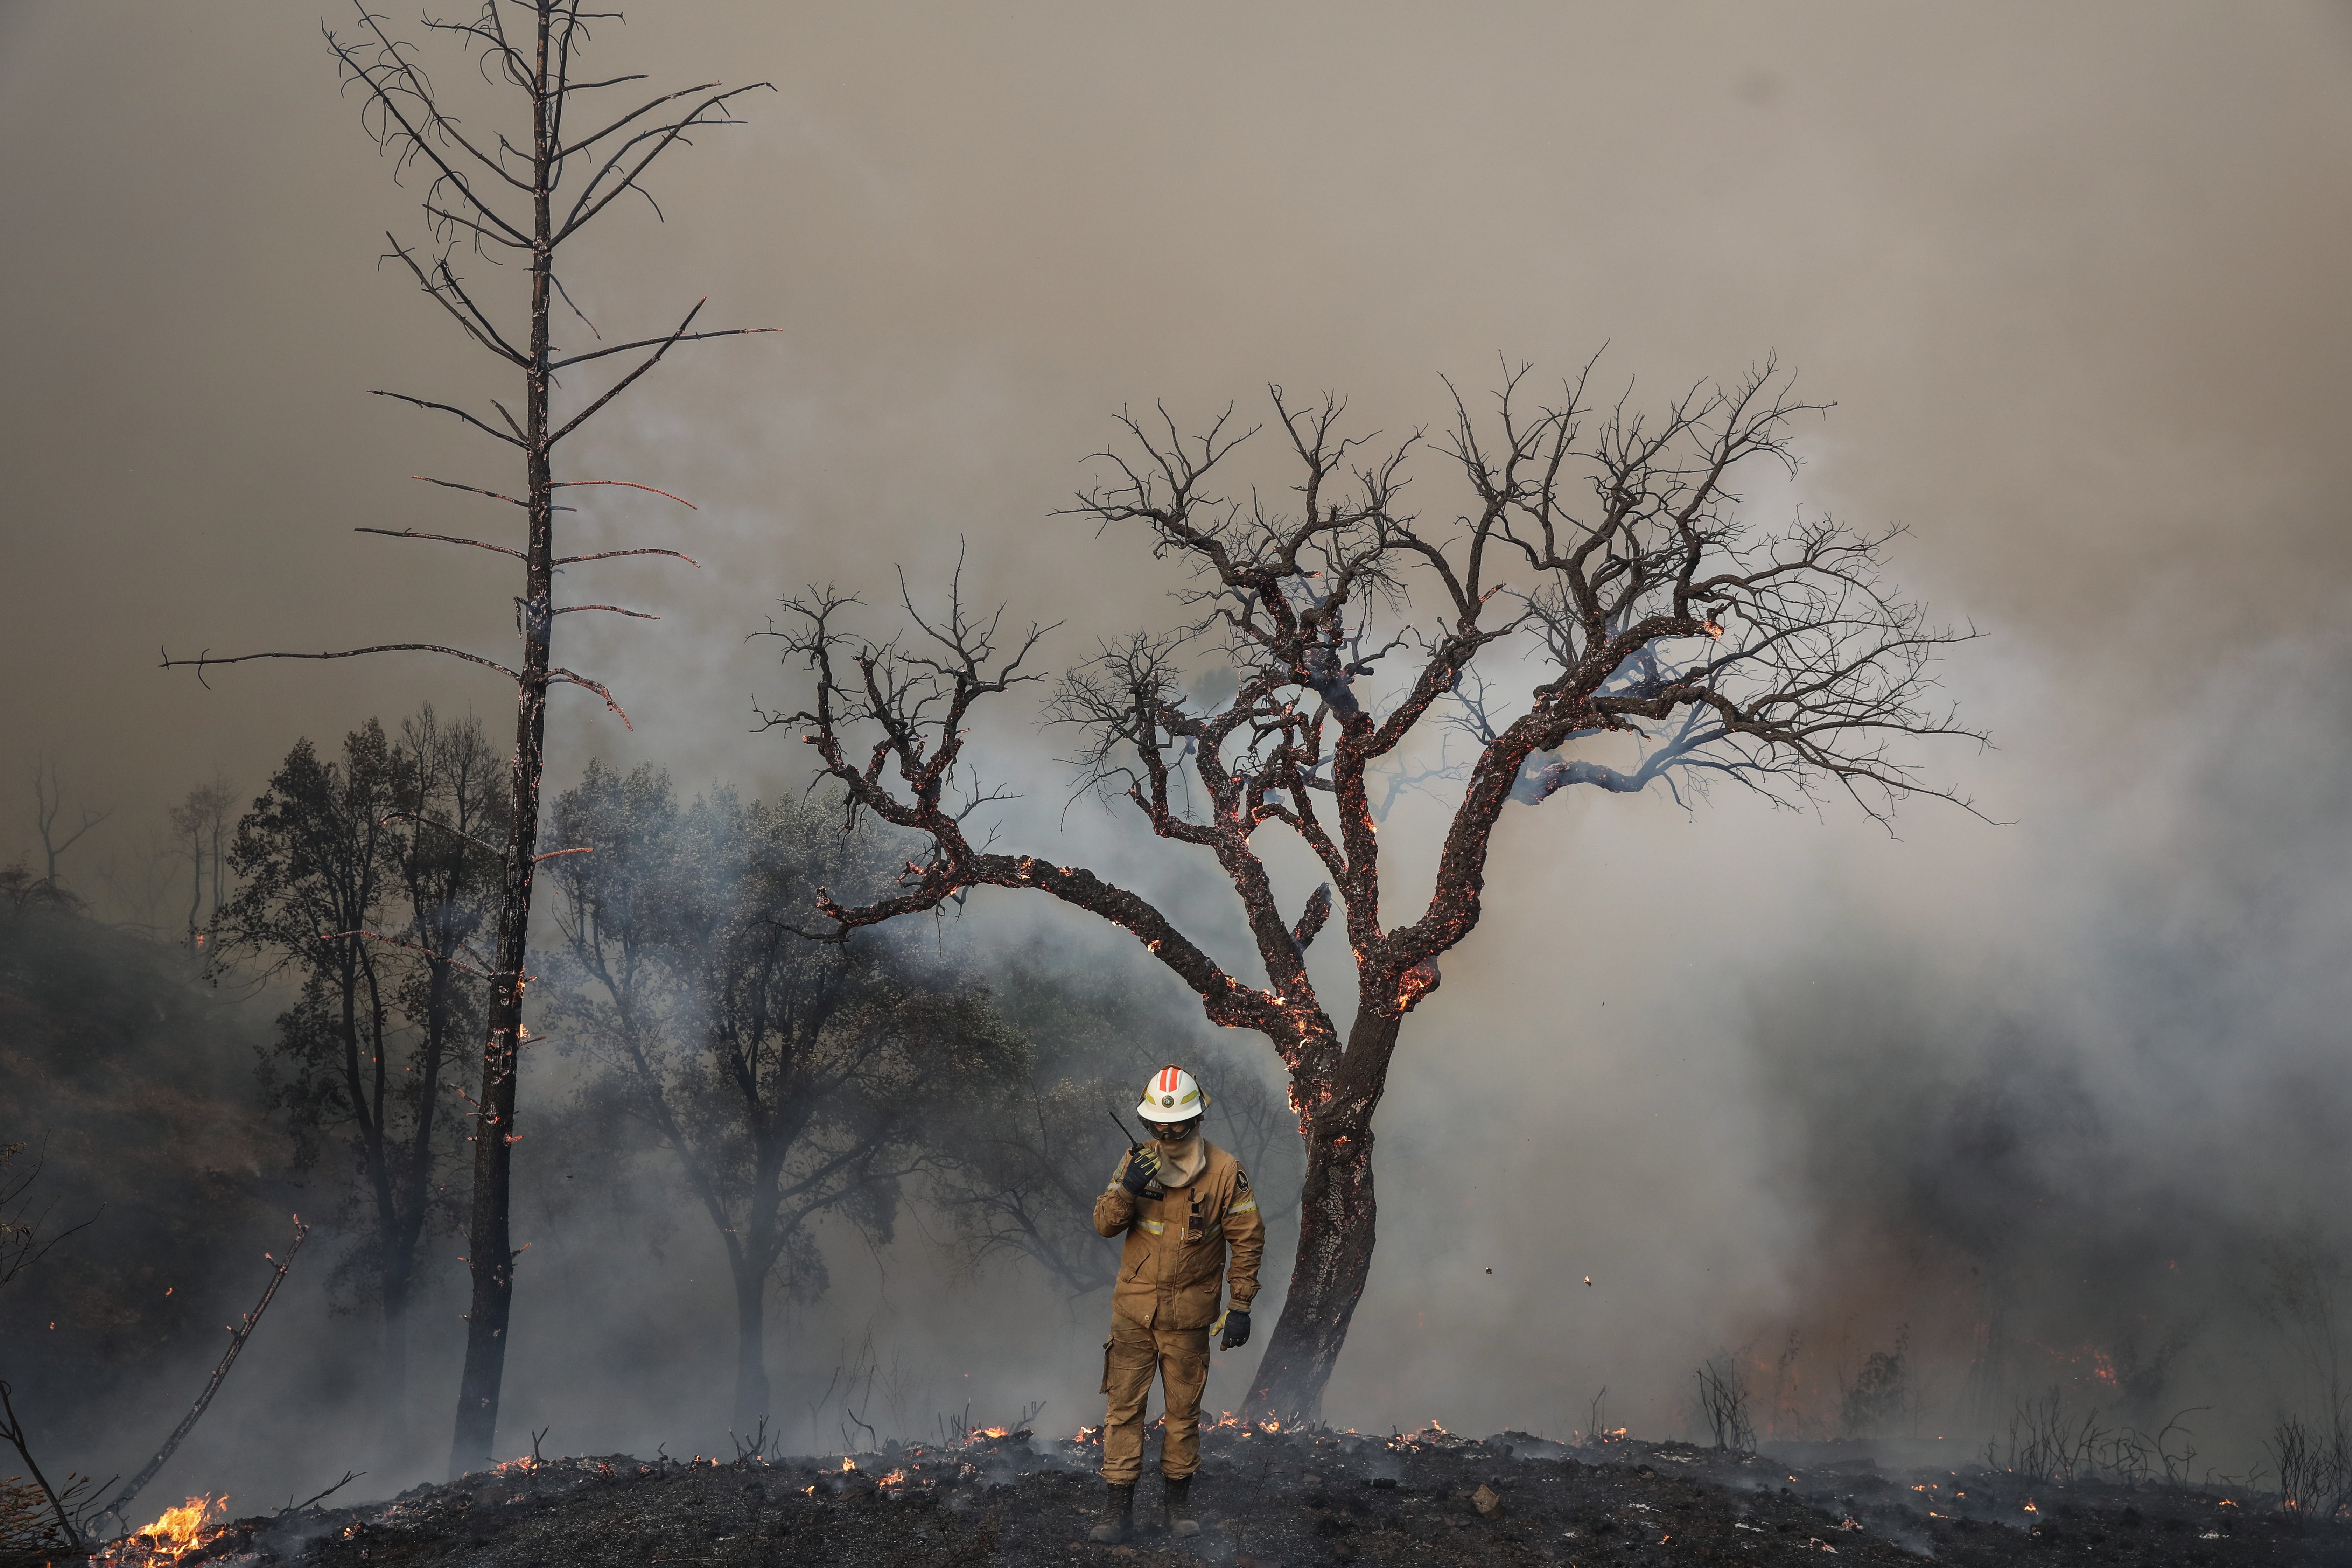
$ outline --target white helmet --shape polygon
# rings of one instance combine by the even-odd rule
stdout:
[[[1150,1122],[1171,1123],[1192,1120],[1202,1114],[1211,1101],[1192,1074],[1172,1064],[1157,1071],[1146,1086],[1136,1114]]]

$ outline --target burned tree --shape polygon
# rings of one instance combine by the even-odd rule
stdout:
[[[510,1174],[529,921],[536,865],[548,690],[558,684],[585,688],[627,721],[604,683],[552,661],[555,617],[589,610],[654,618],[611,604],[553,604],[557,568],[617,557],[690,557],[663,547],[556,554],[557,489],[609,485],[678,499],[634,479],[556,477],[556,449],[680,343],[774,329],[693,330],[703,306],[698,300],[669,332],[564,353],[554,341],[557,298],[592,336],[599,336],[564,288],[558,253],[632,192],[659,214],[643,181],[650,166],[696,128],[730,122],[732,101],[767,83],[729,89],[712,81],[654,96],[625,110],[594,113],[595,94],[646,79],[638,73],[581,80],[576,74],[594,23],[618,20],[616,13],[585,12],[578,0],[484,0],[472,20],[425,19],[425,30],[447,41],[522,118],[519,134],[487,133],[453,107],[419,62],[417,47],[390,32],[384,18],[356,0],[357,31],[325,35],[347,87],[360,98],[363,125],[400,174],[423,172],[429,247],[413,247],[388,235],[390,255],[475,344],[519,378],[519,416],[493,398],[496,420],[454,405],[404,393],[378,394],[454,419],[500,446],[521,469],[513,487],[419,476],[425,482],[515,508],[521,515],[520,545],[405,529],[360,531],[483,549],[520,563],[514,665],[439,644],[389,643],[321,653],[273,652],[163,661],[198,668],[257,658],[339,658],[404,650],[446,655],[496,672],[514,684],[518,715],[489,1004],[475,1118],[467,1345],[452,1445],[452,1473],[480,1468],[491,1458],[512,1298]],[[456,266],[460,250],[489,262],[519,261],[522,298],[512,309],[493,309]],[[641,355],[628,370],[563,416],[554,406],[562,372],[621,354]]]
[[[70,829],[63,825],[67,790],[54,758],[38,756],[27,771],[36,795],[36,828],[44,852],[44,881],[49,889],[63,891],[58,861],[76,843],[111,816],[111,812],[80,808],[78,821]]]
[[[595,852],[560,860],[553,872],[562,952],[550,1021],[599,1068],[591,1103],[652,1133],[712,1223],[730,1264],[738,1310],[736,1429],[749,1432],[773,1415],[764,1352],[771,1286],[807,1301],[826,1288],[826,1268],[812,1226],[828,1215],[848,1220],[877,1246],[891,1238],[908,1179],[937,1163],[960,1105],[1027,1071],[1026,1047],[967,979],[882,932],[851,944],[810,942],[794,931],[819,883],[887,885],[886,850],[874,834],[843,834],[834,815],[808,800],[746,803],[722,788],[680,806],[664,773],[642,767],[625,776],[596,764],[557,802],[557,831]]]
[[[839,931],[940,907],[983,886],[1038,890],[1123,927],[1196,994],[1211,1023],[1263,1033],[1286,1067],[1307,1159],[1292,1285],[1248,1401],[1257,1415],[1314,1417],[1370,1270],[1375,1236],[1371,1122],[1406,1016],[1440,984],[1439,959],[1479,923],[1492,838],[1505,808],[1582,784],[1619,793],[1733,784],[1785,804],[1840,795],[1882,821],[1904,795],[1933,794],[1899,742],[1965,731],[1930,702],[1934,655],[1965,635],[1936,627],[1882,575],[1891,531],[1859,533],[1807,514],[1776,531],[1746,520],[1733,482],[1752,467],[1794,466],[1790,421],[1817,411],[1769,363],[1727,387],[1698,387],[1651,416],[1624,400],[1596,411],[1580,379],[1553,405],[1530,407],[1524,371],[1509,377],[1485,417],[1457,398],[1441,453],[1465,489],[1463,512],[1430,527],[1402,504],[1414,437],[1380,453],[1342,431],[1339,399],[1301,410],[1273,390],[1275,422],[1296,466],[1296,510],[1218,495],[1220,469],[1246,436],[1228,416],[1190,438],[1168,417],[1122,420],[1127,443],[1075,511],[1102,526],[1143,530],[1192,618],[1173,634],[1135,633],[1061,678],[1047,715],[1078,731],[1081,777],[1160,838],[1201,851],[1232,885],[1265,975],[1258,984],[1229,973],[1147,897],[1053,856],[998,851],[971,838],[964,749],[979,704],[1043,677],[1030,667],[1041,631],[1013,638],[956,598],[927,616],[906,595],[910,638],[871,642],[844,626],[854,600],[828,592],[786,602],[785,647],[814,678],[810,707],[769,720],[796,731],[859,811],[924,836],[929,851],[890,898],[819,905]],[[1466,736],[1426,905],[1391,921],[1371,797],[1381,772],[1430,763],[1441,735]],[[1255,837],[1269,825],[1286,830],[1318,863],[1324,883],[1286,914]],[[1309,979],[1306,952],[1335,917],[1352,956],[1353,1009],[1343,1026]],[[1211,709],[1188,697],[1186,661],[1212,649],[1235,676],[1233,698]]]
[[[226,777],[216,773],[213,781],[191,789],[180,804],[170,809],[168,820],[174,841],[191,866],[190,902],[182,939],[193,952],[201,953],[227,899],[226,879],[228,837],[236,805],[234,790]],[[211,891],[209,912],[205,905],[207,885]]]

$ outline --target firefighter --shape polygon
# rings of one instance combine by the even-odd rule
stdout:
[[[1198,1464],[1200,1415],[1213,1330],[1222,1325],[1221,1350],[1246,1345],[1265,1237],[1250,1181],[1234,1155],[1210,1143],[1198,1131],[1210,1100],[1190,1072],[1171,1065],[1153,1074],[1137,1111],[1157,1134],[1151,1142],[1131,1149],[1094,1205],[1094,1223],[1101,1236],[1126,1236],[1112,1300],[1112,1328],[1105,1347],[1103,1473],[1108,1488],[1102,1521],[1089,1532],[1096,1542],[1118,1543],[1132,1534],[1134,1491],[1142,1468],[1144,1408],[1156,1371],[1165,1388],[1165,1420],[1161,1458],[1163,1527],[1176,1536],[1199,1533],[1189,1499],[1190,1480]],[[1226,1311],[1217,1310],[1228,1286]]]

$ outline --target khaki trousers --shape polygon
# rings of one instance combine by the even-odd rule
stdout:
[[[1201,1405],[1209,1367],[1209,1329],[1158,1330],[1118,1322],[1105,1346],[1105,1371],[1102,1391],[1108,1398],[1103,1433],[1103,1479],[1110,1484],[1133,1484],[1139,1479],[1142,1467],[1144,1411],[1156,1370],[1165,1389],[1165,1417],[1161,1465],[1164,1477],[1179,1480],[1192,1475],[1199,1462]]]

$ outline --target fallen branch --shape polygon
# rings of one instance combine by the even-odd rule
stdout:
[[[278,1510],[278,1516],[283,1517],[308,1510],[357,1479],[361,1478],[365,1472],[347,1472],[340,1480],[299,1503],[291,1500]]]
[[[197,1400],[149,1463],[111,1502],[100,1516],[127,1521],[127,1510],[137,1495],[163,1467],[205,1413],[285,1278],[310,1229],[296,1215],[294,1242],[284,1260],[270,1259],[277,1266],[255,1309],[233,1329],[230,1345]]]

